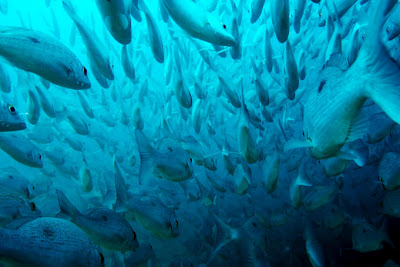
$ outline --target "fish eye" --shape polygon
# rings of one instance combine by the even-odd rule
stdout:
[[[30,204],[31,211],[35,211],[36,210],[36,206],[32,201]]]
[[[100,254],[101,264],[104,264],[104,257],[102,253],[100,251],[99,256]]]
[[[8,108],[11,114],[15,114],[16,112],[16,110],[13,105],[9,104],[8,103]]]
[[[305,136],[304,131],[302,133],[303,136]]]
[[[41,154],[38,154],[38,155],[39,160],[43,159],[42,158]]]
[[[193,161],[191,157],[190,156],[190,161],[192,164]]]
[[[85,76],[87,76],[87,70],[83,65],[83,71]]]
[[[223,28],[226,29],[227,28],[225,24],[223,24]]]
[[[179,221],[175,220],[176,228],[178,228],[179,223],[177,222]]]

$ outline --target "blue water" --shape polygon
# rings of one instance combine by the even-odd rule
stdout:
[[[377,19],[371,16],[376,1],[355,0],[306,1],[299,34],[293,28],[297,0],[289,1],[289,34],[285,43],[278,42],[270,1],[266,2],[256,23],[250,22],[256,0],[197,0],[196,8],[189,17],[196,18],[207,8],[230,36],[234,23],[238,23],[238,35],[234,37],[241,53],[234,54],[231,47],[211,43],[192,36],[166,12],[168,23],[163,21],[158,0],[145,1],[161,37],[163,60],[157,60],[151,42],[155,42],[143,11],[139,11],[141,22],[126,14],[131,21],[131,41],[125,47],[110,33],[95,1],[70,1],[84,26],[101,46],[102,56],[109,57],[114,79],[109,81],[90,61],[90,50],[60,1],[0,0],[0,63],[4,73],[0,77],[1,100],[14,106],[26,126],[24,130],[0,132],[0,202],[0,227],[15,235],[24,224],[34,222],[39,217],[55,217],[75,223],[98,249],[94,265],[131,266],[129,257],[144,259],[139,266],[385,266],[400,264],[399,199],[396,194],[400,186],[399,150],[400,130],[395,116],[389,117],[382,106],[369,99],[357,110],[365,120],[356,139],[343,141],[341,151],[347,151],[346,157],[338,152],[326,158],[312,157],[308,146],[286,151],[285,146],[296,139],[306,143],[304,114],[309,96],[318,91],[331,90],[332,100],[340,88],[329,88],[330,76],[321,84],[322,71],[332,54],[340,54],[348,62],[357,55]],[[6,52],[21,49],[7,45],[7,33],[4,26],[21,27],[44,34],[55,43],[61,43],[79,59],[79,69],[90,81],[91,87],[81,91],[64,87],[6,59]],[[60,209],[58,191],[62,191],[76,209],[84,215],[86,210],[104,208],[128,221],[139,244],[133,252],[106,247],[89,233],[87,228]],[[395,6],[383,22],[377,42],[395,67],[399,61],[399,36],[388,41],[389,26],[398,29],[399,3]],[[14,242],[4,237],[4,248],[0,246],[0,262],[14,266],[22,262],[29,266],[42,265],[22,243],[16,246],[15,255],[5,248]],[[296,68],[298,87],[292,100],[287,84],[291,74],[288,68],[286,43],[290,42],[294,59],[291,66]],[[349,9],[338,18],[326,8],[331,1],[340,8],[349,4]],[[268,38],[272,48],[272,70],[267,70],[268,60],[264,43]],[[32,93],[39,101],[37,122],[32,122]],[[308,184],[297,187],[298,203],[293,202],[293,185],[301,177]],[[39,237],[57,248],[43,228],[43,233],[30,233],[32,240]],[[162,221],[161,228],[168,232],[168,237],[160,237],[157,226],[149,226],[148,221]],[[144,208],[139,196],[149,196],[157,200]],[[30,211],[11,213],[17,200]],[[41,161],[41,167],[17,159],[22,157]],[[400,89],[396,83],[388,79],[383,82],[387,88]],[[340,46],[332,50],[332,39],[341,34]],[[50,61],[54,56],[49,49],[43,49],[43,57]],[[321,106],[326,111],[334,110],[327,98]],[[388,163],[383,160],[389,152],[398,157]],[[248,153],[242,150],[245,140],[251,140]],[[65,266],[78,264],[70,255],[60,254],[72,261]],[[259,90],[268,95],[268,103],[262,101]],[[352,50],[356,30],[358,34],[356,49]],[[345,80],[343,86],[354,84],[355,80]],[[135,205],[143,208],[145,215],[134,209]],[[129,76],[123,64],[131,64]],[[248,130],[248,139],[243,136],[243,127]],[[47,261],[48,266],[58,266],[57,262]],[[398,93],[383,96],[397,99]],[[236,13],[232,8],[232,1],[239,8]],[[333,170],[328,168],[332,162],[338,164]],[[112,225],[108,225],[103,232],[111,232]],[[95,220],[87,225],[97,228]],[[379,80],[371,73],[371,82]],[[356,126],[357,117],[349,121]],[[124,48],[129,56],[120,55]],[[379,77],[388,77],[387,70]],[[7,140],[14,140],[6,149]]]

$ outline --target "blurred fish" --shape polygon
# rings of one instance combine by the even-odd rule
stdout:
[[[48,116],[51,118],[56,118],[56,113],[54,105],[54,101],[51,96],[53,96],[49,93],[44,91],[44,90],[41,86],[37,85],[35,88],[38,94],[40,100],[40,104],[43,110],[46,114]]]
[[[396,217],[400,217],[400,192],[399,190],[395,190],[397,191],[386,192],[383,199],[382,204],[382,213]]]
[[[89,134],[89,130],[88,126],[91,125],[85,121],[82,116],[79,116],[79,114],[75,112],[70,112],[67,116],[68,121],[72,127],[76,132],[77,133],[81,135],[87,135]]]
[[[333,183],[332,185],[320,186],[315,186],[311,187],[309,191],[304,198],[303,201],[304,206],[307,211],[313,211],[326,204],[330,201],[331,201],[338,191],[339,189],[337,184]]]
[[[140,129],[136,129],[135,134],[140,156],[140,160],[141,162],[139,180],[142,183],[145,175],[146,176],[150,173],[158,177],[177,182],[185,180],[192,177],[193,171],[191,160],[186,152],[181,147],[168,147],[160,151],[151,146],[150,142]]]
[[[268,193],[272,193],[276,190],[278,181],[280,164],[280,157],[279,155],[276,151],[274,154],[267,158],[266,162],[267,162],[263,167],[263,175],[262,180],[265,187]]]
[[[155,257],[155,253],[151,245],[152,244],[145,244],[140,246],[140,248],[139,248],[133,252],[132,252],[125,254],[125,265],[128,266],[148,266],[150,259]]]
[[[162,0],[165,6],[173,20],[183,29],[189,34],[194,37],[213,44],[227,46],[234,46],[236,43],[234,37],[227,31],[227,25],[222,23],[215,17],[198,4],[188,0]]]
[[[37,211],[35,203],[27,200],[25,196],[14,190],[9,187],[0,186],[0,204],[1,208],[0,217],[0,225],[4,226],[9,223],[18,218],[25,217],[35,217],[40,215],[40,212]],[[11,182],[15,179],[7,179],[8,182]]]
[[[124,45],[129,44],[132,38],[131,27],[131,22],[130,9],[131,1],[127,0],[118,0],[114,1],[102,0],[96,0],[96,4],[99,11],[103,19],[103,21],[108,30],[114,38],[115,40]]]
[[[41,108],[40,105],[39,99],[35,92],[31,89],[29,89],[28,94],[29,95],[28,102],[28,112],[27,117],[28,121],[32,124],[36,124],[38,122],[40,115]]]
[[[1,27],[0,32],[0,56],[14,66],[27,71],[35,73],[53,83],[60,86],[73,89],[88,89],[91,85],[87,75],[87,69],[84,67],[75,54],[59,41],[41,32],[17,27]]]
[[[265,1],[266,0],[252,0],[251,5],[251,23],[255,23],[259,18],[260,17],[263,10],[264,5]]]
[[[35,197],[35,186],[31,183],[29,179],[28,179],[16,169],[13,167],[8,167],[6,168],[2,168],[0,171],[2,174],[0,177],[0,186],[6,188],[8,188],[20,194],[25,198],[27,199],[31,199]]]
[[[152,234],[158,238],[167,239],[176,238],[179,234],[179,224],[172,209],[168,208],[161,200],[155,197],[144,195],[138,195],[130,194],[120,186],[118,179],[116,179],[117,196],[116,211],[123,211],[132,213],[137,221]]]
[[[400,21],[399,17],[400,11],[400,5],[398,4],[397,3],[393,9],[392,9],[390,13],[387,21],[385,25],[387,27],[385,27],[387,35],[388,40],[390,41],[396,38],[400,35]]]
[[[301,22],[306,4],[306,1],[304,0],[296,0],[295,9],[295,15],[293,25],[294,28],[296,33],[298,34],[300,32]]]
[[[60,207],[61,213],[69,217],[71,221],[83,230],[91,239],[95,243],[105,248],[113,250],[118,250],[123,252],[135,250],[139,245],[134,231],[127,220],[121,215],[109,209],[103,208],[94,208],[80,212],[60,190],[56,190]]]
[[[70,0],[63,0],[63,6],[66,12],[75,24],[87,48],[88,54],[94,64],[96,64],[97,68],[106,78],[110,80],[114,80],[113,66],[110,61],[109,53],[103,44],[97,39],[95,34],[89,30],[87,26],[78,16]]]
[[[325,257],[322,244],[320,243],[316,237],[314,232],[313,231],[312,226],[308,225],[306,228],[304,236],[305,240],[305,245],[308,258],[310,262],[313,267],[320,267],[325,266]]]
[[[356,250],[362,252],[366,252],[378,250],[382,248],[382,242],[385,241],[390,244],[392,243],[387,233],[386,226],[386,222],[384,221],[379,229],[377,229],[372,225],[365,221],[361,220],[353,222],[352,231],[352,247]]]
[[[299,168],[297,177],[296,178],[290,187],[290,199],[293,207],[296,209],[300,208],[300,207],[302,203],[302,197],[301,186],[305,186],[309,187],[313,185],[312,184],[306,180],[306,173],[304,169],[304,164],[301,164],[300,168]]]
[[[149,37],[150,41],[150,45],[153,53],[154,58],[160,63],[164,63],[164,49],[162,37],[158,26],[152,14],[143,0],[139,0],[138,3],[140,9],[144,12],[147,24]]]
[[[8,70],[4,64],[0,64],[0,90],[5,93],[7,93],[11,92],[11,80],[9,76]]]
[[[5,15],[7,15],[8,11],[8,1],[6,0],[1,0],[0,3],[0,12],[4,14]]]
[[[388,152],[383,155],[379,163],[378,171],[379,177],[385,190],[392,191],[400,188],[400,166],[399,162],[400,158],[400,153],[394,152]]]
[[[9,134],[4,134],[4,133],[0,135],[0,148],[10,156],[17,161],[27,166],[35,168],[43,168],[43,162],[42,153],[39,148],[34,145],[28,138],[23,135]]]
[[[135,67],[130,54],[128,49],[131,46],[123,45],[121,49],[121,62],[125,73],[131,80],[135,80],[136,78],[136,74]]]
[[[272,0],[270,2],[271,16],[275,31],[276,36],[278,40],[280,43],[284,43],[288,39],[289,33],[289,1],[287,0]]]

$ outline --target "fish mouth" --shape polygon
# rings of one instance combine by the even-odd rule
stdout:
[[[236,46],[237,44],[237,43],[234,37],[230,35],[222,35],[224,36],[220,36],[220,41],[219,45],[228,46]]]
[[[26,123],[24,122],[20,122],[22,123],[18,123],[15,128],[17,129],[15,130],[23,130],[27,128]]]
[[[91,82],[89,81],[80,81],[82,82],[78,82],[79,87],[78,90],[80,90],[89,89],[91,86]]]
[[[7,132],[16,131],[20,131],[26,129],[27,127],[25,122],[21,122],[19,123],[5,124],[2,123],[1,126],[3,127],[4,125],[5,129],[2,131]]]

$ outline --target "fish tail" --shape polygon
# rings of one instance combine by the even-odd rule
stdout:
[[[71,203],[62,191],[57,189],[56,191],[58,199],[60,209],[61,213],[66,215],[72,218],[76,217],[79,213],[79,212],[75,206]]]
[[[365,70],[366,74],[365,88],[366,88],[365,94],[381,107],[388,116],[397,123],[400,123],[400,67],[391,57],[381,41],[380,34],[383,26],[387,18],[387,15],[392,7],[397,3],[397,0],[382,0],[378,1],[375,1],[369,9],[374,13],[368,17],[375,18],[370,21],[364,43],[360,51],[360,54],[356,62]]]
[[[215,250],[210,258],[209,262],[217,255],[222,248],[232,241],[239,238],[239,234],[237,230],[232,228],[217,217],[214,214],[210,213],[214,219],[216,224],[217,234],[216,246]]]
[[[68,15],[69,16],[70,16],[73,21],[77,20],[77,15],[73,6],[71,2],[71,0],[62,0],[62,2],[64,9]]]
[[[123,177],[115,158],[114,159],[114,163],[115,179],[116,197],[115,210],[118,212],[124,210],[124,203],[127,203],[128,199],[128,188]]]
[[[144,172],[151,170],[151,166],[148,166],[148,164],[155,152],[155,149],[151,146],[149,141],[147,137],[145,136],[141,130],[137,129],[135,131],[136,140],[138,147],[140,158],[139,184],[141,185],[143,184],[143,180],[145,175]]]

